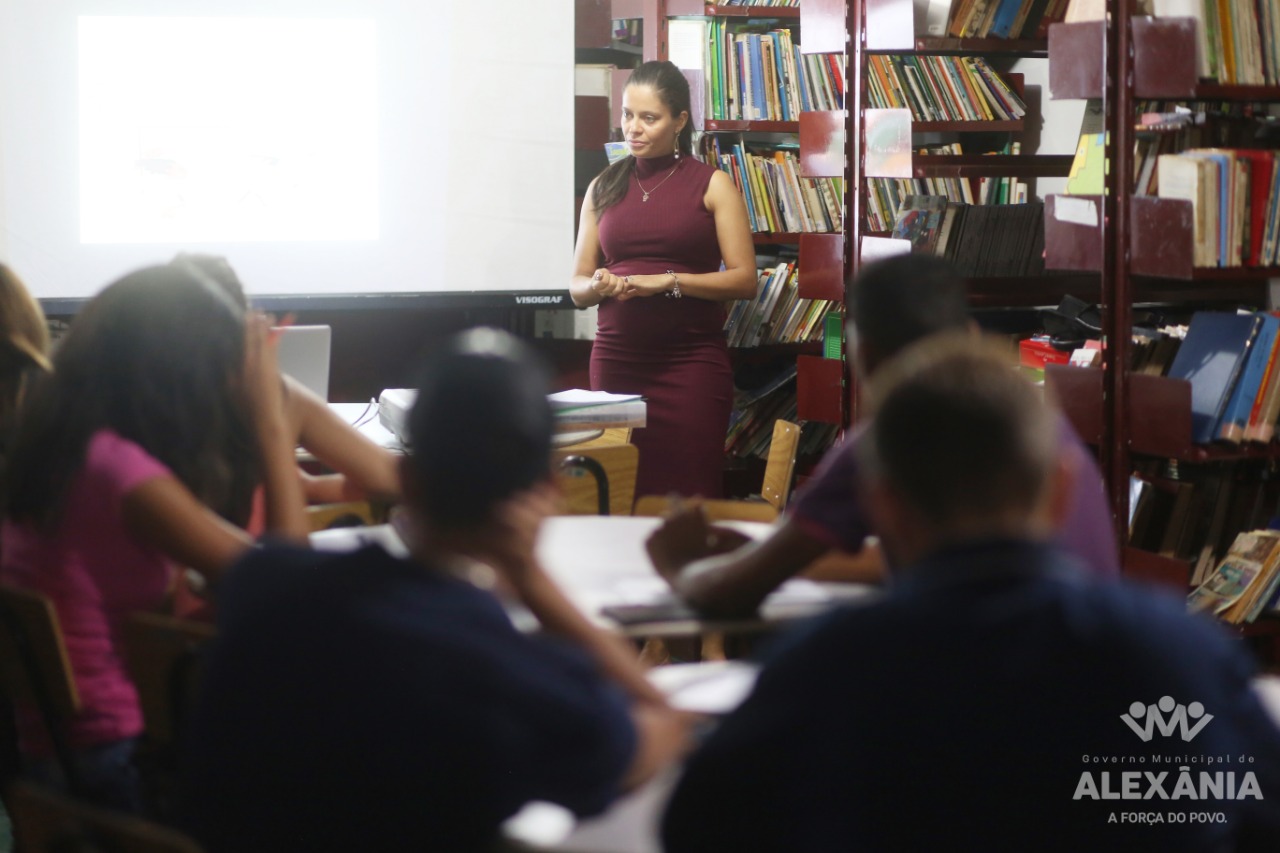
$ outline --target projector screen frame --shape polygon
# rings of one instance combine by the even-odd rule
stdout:
[[[442,311],[492,308],[539,309],[561,309],[574,307],[567,290],[546,290],[542,291],[452,291],[366,294],[284,295],[249,295],[250,303],[257,309],[275,313],[302,312],[417,310],[438,310]],[[91,298],[42,298],[37,300],[47,316],[75,316]]]

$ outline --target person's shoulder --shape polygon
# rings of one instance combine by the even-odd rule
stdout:
[[[126,491],[146,479],[162,476],[172,476],[170,469],[140,445],[108,428],[102,428],[93,433],[86,446],[83,468],[86,473],[92,480],[108,480],[120,489]]]
[[[239,559],[227,572],[219,592],[219,620],[224,628],[262,613],[269,613],[300,602],[313,607],[333,597],[350,597],[358,588],[373,584],[390,575],[405,575],[409,570],[402,560],[389,554],[382,547],[370,546],[355,551],[338,553],[321,552],[293,545],[275,543],[252,549]]]
[[[1059,592],[1076,627],[1096,638],[1098,642],[1121,653],[1126,649],[1134,654],[1146,653],[1155,658],[1178,661],[1189,668],[1197,662],[1236,660],[1247,666],[1248,657],[1242,655],[1238,644],[1221,625],[1204,615],[1187,613],[1184,596],[1147,584],[1124,580],[1104,580],[1088,577],[1077,576],[1058,579]]]
[[[156,461],[141,445],[120,435],[112,429],[104,427],[95,431],[90,437],[85,452],[86,463],[96,465],[142,459]]]

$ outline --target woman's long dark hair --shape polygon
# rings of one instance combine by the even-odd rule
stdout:
[[[242,526],[248,519],[260,467],[243,395],[245,312],[207,278],[190,269],[170,266],[141,269],[108,286],[79,313],[53,361],[54,372],[40,378],[31,389],[15,436],[5,490],[7,514],[52,531],[59,522],[68,489],[82,467],[89,440],[104,427],[137,444],[166,466],[200,501]]]
[[[648,61],[632,71],[626,86],[650,86],[675,118],[685,111],[692,117],[690,88],[687,80],[679,68],[669,61]],[[609,165],[596,179],[592,201],[597,221],[608,208],[620,202],[625,195],[635,167],[634,157],[627,156]],[[677,138],[677,149],[682,156],[692,156],[693,122],[689,119]]]

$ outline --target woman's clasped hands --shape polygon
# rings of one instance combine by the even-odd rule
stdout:
[[[611,297],[623,301],[636,297],[644,297],[653,296],[667,291],[671,286],[672,278],[669,274],[635,275],[617,276],[603,268],[598,268],[592,276],[592,289],[603,298]]]

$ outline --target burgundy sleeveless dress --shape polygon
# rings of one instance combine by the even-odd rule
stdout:
[[[647,426],[634,431],[632,439],[640,451],[636,496],[674,494],[715,498],[722,495],[723,448],[733,399],[732,374],[723,331],[725,316],[722,303],[685,296],[677,300],[662,294],[620,302],[609,298],[599,305],[599,325],[591,356],[590,377],[593,390],[643,394],[647,401]],[[636,173],[623,200],[606,211],[597,225],[606,268],[614,275],[716,272],[722,265],[713,216],[702,201],[715,169],[684,155],[677,163],[671,156],[636,160]],[[636,177],[650,190],[649,201],[643,201]]]

